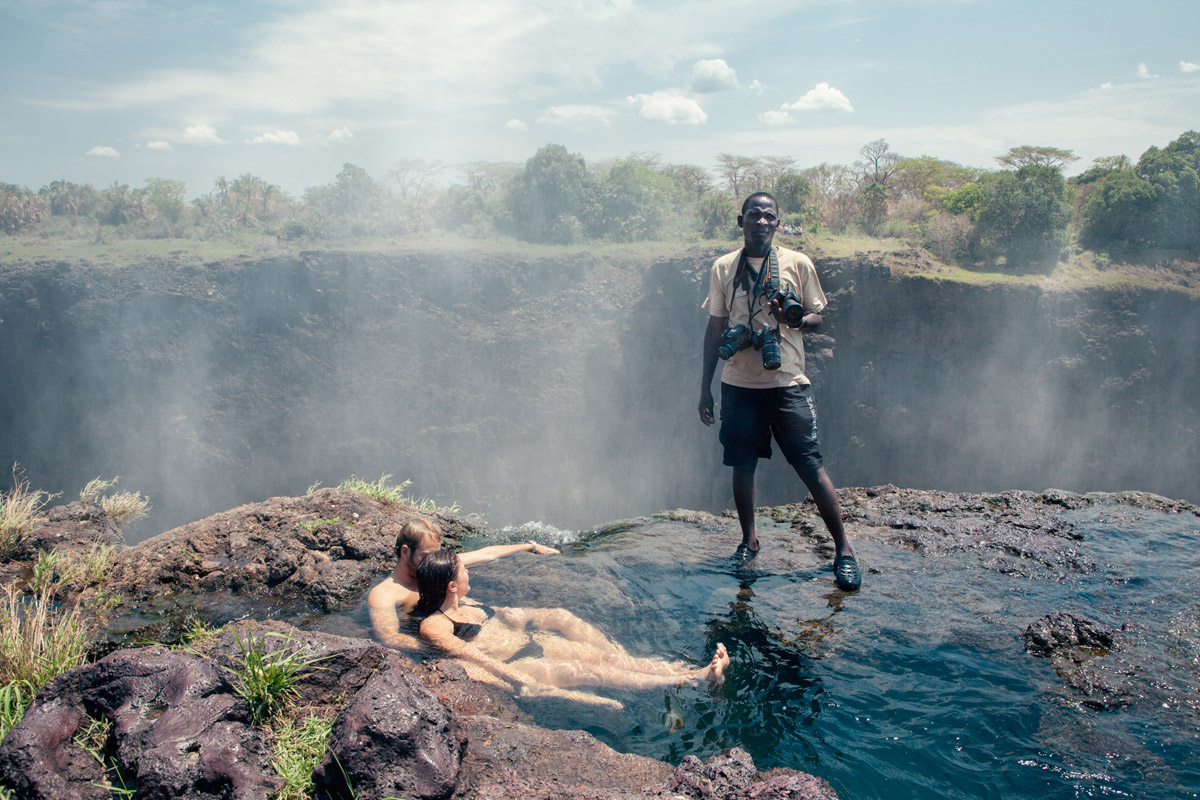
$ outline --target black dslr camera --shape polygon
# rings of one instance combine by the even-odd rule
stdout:
[[[762,353],[764,370],[775,370],[781,366],[778,331],[773,328],[764,328],[753,332],[743,323],[726,329],[722,334],[722,344],[717,348],[720,359],[727,360],[737,353],[751,346]]]
[[[753,344],[756,350],[761,350],[764,370],[775,370],[780,368],[781,362],[779,343],[779,332],[774,328],[763,328],[753,333]]]
[[[805,314],[804,307],[792,290],[788,288],[779,288],[768,300],[779,302],[780,310],[779,315],[783,322],[793,327],[799,327]]]
[[[721,359],[727,360],[737,353],[751,345],[754,338],[749,328],[743,324],[739,324],[722,331],[722,342],[718,349],[718,354]]]

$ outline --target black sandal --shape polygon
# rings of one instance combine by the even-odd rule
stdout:
[[[843,555],[835,558],[834,564],[835,584],[838,588],[844,591],[854,591],[859,589],[861,585],[861,576],[855,555]]]

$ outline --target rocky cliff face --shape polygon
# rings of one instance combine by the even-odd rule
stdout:
[[[33,485],[71,494],[95,475],[122,475],[122,487],[147,492],[157,507],[150,534],[244,502],[335,482],[350,474],[413,477],[417,492],[486,513],[493,525],[538,518],[570,528],[674,506],[717,509],[730,505],[716,435],[696,420],[703,298],[713,251],[696,250],[657,264],[582,254],[523,259],[465,253],[417,255],[310,253],[252,262],[206,264],[150,263],[107,273],[91,266],[48,263],[6,268],[0,278],[0,460],[25,465]],[[892,484],[954,490],[1034,489],[1139,490],[1198,500],[1200,405],[1189,390],[1198,372],[1196,300],[1170,292],[1043,292],[1025,287],[979,286],[895,277],[883,256],[817,260],[830,305],[824,330],[807,340],[828,467],[838,485]],[[761,503],[797,499],[796,481],[779,458],[760,471]]]

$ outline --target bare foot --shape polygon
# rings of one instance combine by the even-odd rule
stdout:
[[[724,679],[724,672],[730,663],[730,658],[724,643],[718,643],[717,647],[711,662],[702,672],[702,677],[707,680],[714,683],[721,683]]]

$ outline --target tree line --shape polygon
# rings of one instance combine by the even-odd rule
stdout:
[[[1062,169],[1078,160],[1071,151],[1047,146],[1018,146],[996,157],[997,169],[969,167],[927,155],[903,156],[882,139],[863,145],[854,164],[801,167],[792,157],[718,154],[712,167],[667,163],[651,152],[592,164],[558,144],[545,145],[523,164],[479,162],[456,166],[461,179],[445,185],[451,167],[433,161],[400,161],[379,178],[348,162],[331,183],[306,189],[298,199],[254,174],[218,178],[209,192],[187,202],[184,182],[153,177],[136,190],[118,182],[101,189],[60,180],[36,190],[0,183],[0,234],[35,232],[46,237],[229,239],[248,232],[295,240],[411,235],[431,225],[476,237],[507,235],[529,242],[548,244],[735,237],[736,203],[752,191],[769,190],[778,200],[784,226],[795,229],[903,238],[928,248],[944,260],[1030,265],[1054,263],[1072,240],[1090,249],[1131,257],[1158,249],[1200,254],[1200,133],[1189,131],[1162,147],[1152,146],[1135,162],[1122,155],[1099,158],[1084,173],[1066,180]]]

